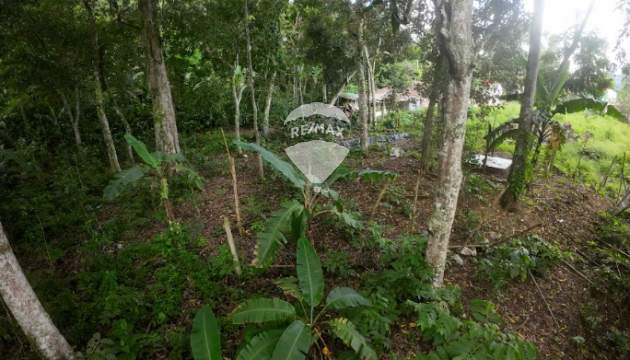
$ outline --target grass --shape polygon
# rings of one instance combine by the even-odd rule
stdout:
[[[610,196],[616,195],[619,188],[619,179],[621,171],[621,160],[626,152],[627,154],[626,162],[630,161],[630,144],[627,140],[630,135],[630,126],[611,117],[596,115],[583,112],[572,114],[558,114],[553,119],[562,124],[570,123],[574,132],[563,146],[561,151],[557,154],[555,163],[556,167],[566,174],[590,186],[598,187],[615,156],[617,157],[617,164],[612,168],[606,188],[601,191]],[[487,131],[488,122],[494,126],[510,119],[518,117],[520,107],[519,104],[508,104],[502,109],[493,111],[484,119],[477,118],[473,109],[473,115],[467,125],[467,146],[470,150],[482,153],[485,147],[485,141],[483,137]],[[498,147],[497,152],[513,153],[515,143],[508,141]],[[587,132],[593,135],[584,146],[584,136]],[[541,161],[544,156],[544,149],[541,155]],[[580,153],[584,154],[580,161]]]
[[[619,189],[621,169],[621,160],[626,152],[626,169],[630,172],[630,141],[626,141],[630,136],[630,125],[617,120],[611,117],[590,114],[585,112],[565,115],[559,114],[552,118],[562,124],[570,123],[574,132],[563,146],[561,151],[556,156],[555,165],[559,170],[578,181],[582,182],[599,190],[603,194],[613,197],[617,195]],[[483,138],[487,133],[489,124],[495,127],[508,120],[519,117],[520,105],[516,103],[510,103],[499,109],[492,110],[484,118],[480,114],[479,108],[471,106],[467,128],[465,148],[468,154],[484,154],[486,142]],[[401,125],[397,132],[410,132],[418,137],[422,136],[422,120],[425,115],[425,110],[417,111],[401,112]],[[515,141],[509,140],[497,147],[496,153],[513,154]],[[393,114],[379,122],[379,133],[393,127]],[[616,162],[611,171],[606,187],[602,190],[598,188],[610,165],[616,155]],[[584,135],[588,132],[592,135],[584,148]],[[541,149],[539,163],[544,162],[545,150]],[[436,126],[439,126],[439,118],[436,118]]]

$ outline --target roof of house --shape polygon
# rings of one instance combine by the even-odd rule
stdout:
[[[420,99],[423,97],[417,92],[416,86],[421,83],[418,81],[413,81],[412,85],[406,89],[406,91],[402,93],[398,93],[396,97],[396,101],[407,101],[409,98]],[[382,100],[386,97],[391,93],[391,87],[385,87],[375,91],[375,96],[378,101]]]

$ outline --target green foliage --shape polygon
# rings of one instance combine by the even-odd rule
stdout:
[[[209,307],[204,307],[197,313],[193,322],[193,326],[191,331],[190,340],[193,356],[195,360],[221,360],[222,358],[219,328],[213,312]]]
[[[282,203],[283,209],[273,213],[263,231],[258,233],[258,244],[256,250],[256,258],[253,263],[254,267],[265,268],[269,266],[273,260],[276,252],[287,242],[287,238],[283,235],[291,229],[291,220],[294,215],[302,213],[304,209],[303,205],[294,200]]]
[[[230,315],[230,319],[236,324],[251,323],[269,323],[273,331],[281,331],[282,335],[277,337],[277,333],[263,332],[249,340],[237,358],[242,359],[258,358],[256,354],[261,357],[275,359],[305,359],[312,345],[319,340],[318,336],[321,332],[318,328],[322,325],[329,325],[333,333],[353,349],[364,359],[376,359],[376,355],[369,345],[367,340],[348,319],[340,318],[321,324],[317,321],[325,314],[327,309],[334,309],[338,310],[353,307],[370,305],[368,300],[350,288],[340,287],[333,289],[328,295],[325,306],[315,315],[315,310],[319,305],[323,297],[324,281],[320,263],[313,247],[304,237],[298,240],[296,272],[298,277],[296,285],[296,278],[286,278],[275,281],[283,291],[297,300],[302,313],[298,313],[290,303],[277,299],[251,299],[238,306]],[[287,326],[288,319],[293,321]]]
[[[351,267],[351,255],[346,252],[340,252],[329,249],[323,262],[323,265],[326,269],[328,273],[334,274],[338,274],[343,277],[351,276],[356,274],[354,270]]]
[[[129,169],[119,172],[104,190],[104,198],[110,201],[115,199],[120,196],[123,190],[129,187],[129,185],[140,180],[147,174],[153,175],[153,181],[159,183],[160,194],[160,198],[164,200],[164,205],[169,221],[173,221],[174,217],[168,203],[169,199],[168,169],[171,168],[175,170],[200,189],[203,189],[203,181],[197,172],[192,169],[181,164],[185,159],[183,155],[179,154],[164,154],[159,152],[149,153],[146,145],[129,134],[125,134],[125,139],[134,149],[136,153],[147,165],[136,165]]]
[[[423,339],[431,341],[435,349],[425,355],[420,355],[417,359],[426,360],[450,360],[475,359],[479,360],[492,359],[536,359],[538,355],[534,345],[511,333],[502,332],[500,326],[502,319],[497,315],[493,304],[483,300],[471,300],[471,310],[474,320],[461,319],[453,315],[451,308],[454,299],[444,298],[438,295],[429,303],[418,303],[411,301],[406,302],[413,307],[418,315],[417,326],[422,331]]]
[[[515,239],[500,245],[491,247],[487,252],[484,258],[480,261],[477,276],[481,279],[490,283],[497,289],[503,286],[511,279],[520,278],[523,282],[528,276],[529,271],[538,276],[545,276],[549,268],[553,265],[558,263],[563,259],[564,255],[558,247],[550,245],[540,238],[531,233],[521,240]]]

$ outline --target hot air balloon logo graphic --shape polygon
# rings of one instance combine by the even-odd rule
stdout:
[[[291,160],[298,168],[314,185],[315,191],[319,190],[318,184],[321,185],[335,170],[347,156],[349,149],[336,143],[319,140],[313,140],[296,144],[284,149]],[[317,102],[302,105],[291,112],[284,122],[285,125],[298,119],[304,119],[317,114],[328,119],[322,123],[311,122],[297,126],[291,128],[291,138],[312,134],[331,134],[338,137],[342,137],[343,125],[349,125],[351,120],[339,109],[331,105]]]

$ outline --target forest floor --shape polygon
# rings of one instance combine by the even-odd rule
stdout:
[[[609,200],[581,184],[575,184],[561,176],[535,182],[517,212],[508,212],[501,210],[496,201],[502,188],[501,179],[491,175],[478,174],[489,186],[485,191],[463,189],[451,241],[452,251],[460,251],[457,246],[470,244],[471,232],[484,233],[491,243],[523,234],[528,230],[549,242],[557,242],[565,251],[576,251],[595,238],[601,213],[612,206]],[[542,359],[561,358],[571,359],[592,358],[589,349],[579,349],[571,345],[570,339],[576,336],[588,337],[581,319],[581,311],[592,299],[589,282],[565,266],[555,266],[546,278],[536,280],[557,320],[556,324],[535,284],[531,281],[513,281],[499,293],[475,278],[477,259],[484,255],[480,254],[476,257],[464,257],[464,265],[460,266],[452,262],[445,275],[445,283],[460,286],[464,303],[475,298],[490,300],[497,305],[498,312],[520,336],[536,344]],[[202,197],[204,203],[198,208],[185,204],[176,207],[175,211],[185,222],[203,218],[209,252],[226,242],[226,235],[216,236],[224,215],[234,220],[232,184],[230,176],[225,174],[211,178]],[[391,171],[402,175],[394,184],[401,199],[389,199],[386,195],[383,201],[391,205],[394,201],[409,205],[413,200],[419,162],[414,156],[389,157],[386,151],[375,151],[366,159],[346,159],[345,164],[353,168]],[[287,193],[272,182],[260,184],[257,179],[255,155],[238,160],[239,196],[242,204],[250,199],[250,203],[265,202],[269,209],[278,209],[280,200]],[[347,234],[315,222],[313,234],[316,249],[322,258],[328,250],[344,251],[352,254],[356,262],[370,268],[378,254],[366,253],[351,246]],[[337,187],[342,197],[355,200],[358,208],[368,215],[379,194],[380,187],[361,181],[356,181]],[[275,266],[257,280],[256,290],[280,295],[272,281],[281,274],[288,276],[294,274],[291,266],[295,261],[293,249],[286,248],[276,257]],[[379,224],[391,226],[384,236],[393,238],[411,229],[410,216],[397,206],[380,205],[376,219]],[[420,180],[415,227],[415,234],[425,230],[432,206],[432,191],[436,184],[436,176],[430,175]],[[413,319],[401,320],[392,326],[392,350],[402,357],[413,357],[420,349],[409,341],[405,328]],[[248,228],[245,237],[238,239],[245,255],[244,263],[251,262],[256,244],[255,232]],[[415,152],[413,141],[401,140],[392,145],[402,147],[407,154]],[[227,315],[236,305],[227,303],[215,311],[219,316]],[[467,216],[471,211],[479,217],[473,230],[467,224]],[[248,216],[247,205],[242,205],[246,210],[243,222],[247,224],[258,219]],[[347,284],[348,280],[336,279],[337,285]]]
[[[573,270],[566,265],[554,266],[546,277],[537,279],[537,286],[529,277],[526,281],[514,280],[498,292],[476,277],[477,263],[484,256],[481,247],[477,256],[462,256],[464,265],[449,261],[444,283],[460,286],[464,305],[472,299],[492,300],[509,328],[536,345],[541,359],[561,358],[566,359],[616,358],[595,344],[579,347],[572,345],[571,338],[579,336],[589,339],[590,333],[582,319],[583,308],[594,305],[605,317],[602,322],[614,327],[615,309],[590,288],[588,262],[579,259],[578,251],[583,252],[587,242],[596,240],[601,211],[610,210],[612,204],[593,190],[559,175],[535,182],[517,212],[506,212],[500,209],[496,201],[503,187],[503,179],[490,175],[467,173],[461,194],[451,240],[452,252],[458,252],[463,245],[476,245],[476,240],[485,239],[492,243],[523,235],[528,229],[548,242],[559,244],[563,249],[574,253]],[[418,164],[416,141],[400,140],[395,145],[406,150],[402,157],[390,157],[387,149],[374,149],[367,158],[349,156],[344,163],[351,168],[392,171],[401,176],[392,183],[377,211],[375,221],[386,228],[383,237],[394,238],[410,231]],[[184,224],[201,223],[201,235],[207,240],[200,253],[205,259],[218,254],[218,247],[227,241],[223,228],[223,217],[228,217],[234,226],[235,217],[231,176],[225,154],[218,154],[213,159],[212,166],[201,169],[207,185],[200,196],[174,203],[174,212],[179,222]],[[257,233],[264,218],[280,207],[280,202],[290,195],[284,182],[274,180],[270,167],[267,181],[259,181],[257,175],[257,160],[255,154],[248,153],[237,159],[238,187],[245,232],[243,237],[234,231],[242,256],[241,261],[247,264],[253,260]],[[348,233],[333,226],[324,218],[313,222],[312,237],[319,256],[324,259],[329,250],[343,251],[352,255],[357,278],[326,276],[326,288],[338,285],[360,287],[360,277],[363,270],[378,268],[378,250],[366,250],[352,245],[353,239]],[[273,282],[279,276],[294,276],[295,252],[292,244],[279,251],[272,267],[253,281],[243,282],[233,276],[224,277],[222,286],[240,289],[246,294],[256,293],[286,298]],[[356,180],[337,183],[335,189],[367,218],[383,185]],[[409,331],[415,320],[415,315],[400,318],[391,324],[391,351],[402,357],[412,357],[426,350]],[[414,233],[424,232],[432,207],[432,192],[436,185],[436,177],[430,174],[420,180]],[[195,311],[205,304],[191,289],[185,289],[180,314],[174,325],[190,329]],[[66,276],[81,262],[80,254],[75,252],[76,259],[65,258],[51,275]],[[231,359],[243,336],[236,330],[223,347],[224,357]],[[231,299],[221,299],[213,310],[218,317],[228,315],[238,304]],[[160,233],[164,223],[153,221],[135,238],[149,239]],[[113,205],[104,208],[97,214],[103,224],[119,210]],[[122,242],[104,247],[103,252],[115,253],[129,244]],[[35,271],[42,265],[26,261],[25,266],[27,272]],[[167,358],[167,354],[158,352],[155,358]],[[554,319],[545,303],[545,299],[553,313]],[[332,345],[333,355],[338,350]]]

